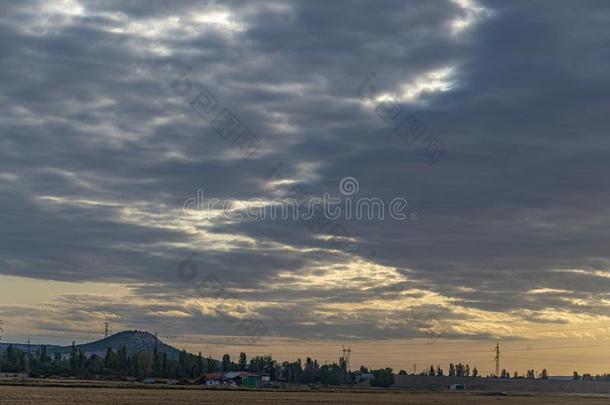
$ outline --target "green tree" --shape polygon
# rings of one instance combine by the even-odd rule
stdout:
[[[310,357],[306,357],[305,366],[302,372],[301,382],[306,383],[310,383],[314,382],[319,371],[319,367],[318,367],[316,362],[314,362]],[[298,365],[300,368],[300,360]],[[293,372],[295,371],[293,368]]]
[[[73,340],[70,355],[70,367],[73,373],[76,373],[77,367],[77,352],[75,342]]]
[[[325,385],[342,385],[345,381],[345,370],[339,365],[335,363],[331,365],[325,365],[320,367],[319,371],[317,375],[317,380],[321,383]]]
[[[247,368],[247,358],[246,353],[242,352],[239,355],[239,369],[242,370],[246,370]]]
[[[152,356],[152,374],[153,376],[157,376],[161,375],[162,370],[161,369],[161,357],[159,353],[157,344],[154,345]]]
[[[47,347],[46,345],[42,345],[39,350],[38,354],[38,358],[40,362],[41,363],[45,363],[49,361],[50,361],[50,357],[48,355]]]
[[[392,373],[392,368],[386,368],[384,369],[373,370],[373,378],[371,381],[371,386],[378,387],[391,387],[394,383],[394,377]]]
[[[112,348],[108,348],[106,354],[104,358],[104,366],[108,369],[113,370],[117,369],[119,365],[118,363],[116,354],[113,352]]]
[[[228,354],[224,354],[222,358],[222,370],[226,372],[228,371],[232,371],[230,355]]]
[[[125,346],[121,346],[118,351],[117,357],[118,367],[119,369],[124,371],[125,373],[128,368],[129,363],[128,358],[127,349]]]
[[[455,372],[456,376],[461,377],[463,377],[465,374],[465,369],[463,364],[459,363],[455,366]]]

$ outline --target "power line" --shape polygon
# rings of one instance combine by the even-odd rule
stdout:
[[[583,346],[561,346],[539,347],[520,348],[514,349],[504,349],[503,352],[527,351],[546,350],[569,349],[594,348],[607,347],[607,345],[585,345]],[[489,353],[494,352],[495,348],[491,350],[454,350],[432,351],[398,351],[392,350],[391,354],[425,354],[448,353]],[[359,351],[359,353],[366,354],[379,354],[379,349],[367,351],[368,350],[364,349]]]

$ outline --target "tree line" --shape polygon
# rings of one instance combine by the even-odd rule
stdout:
[[[606,381],[606,382],[610,381],[610,374],[606,373],[602,374],[598,374],[594,376],[588,373],[585,373],[581,375],[576,371],[574,371],[573,374],[573,380],[592,381]]]
[[[271,380],[289,383],[337,385],[358,383],[364,374],[372,375],[371,386],[387,387],[395,383],[391,368],[371,370],[364,366],[356,371],[349,371],[346,364],[342,359],[337,363],[320,365],[317,360],[307,357],[304,362],[300,360],[278,362],[268,355],[248,358],[243,351],[235,362],[228,353],[222,356],[222,360],[191,354],[182,349],[177,358],[173,358],[155,348],[150,352],[128,353],[126,347],[121,347],[117,352],[109,348],[103,357],[96,354],[87,356],[73,344],[69,354],[49,353],[46,346],[42,346],[30,354],[11,345],[4,352],[0,352],[0,371],[16,373],[26,371],[33,377],[58,376],[63,377],[72,376],[84,378],[103,376],[122,378],[126,377],[143,378],[151,377],[175,379],[197,379],[208,373],[235,371],[246,371],[269,374]],[[418,375],[435,376],[480,377],[477,367],[459,363],[449,363],[447,375],[440,366],[432,366]],[[540,379],[548,379],[548,374],[545,368],[539,373],[532,369],[521,375],[516,371],[512,374],[504,368],[499,376],[489,375],[486,377]],[[580,375],[574,370],[573,380],[610,381],[610,374],[595,375],[587,374]],[[407,375],[406,370],[400,370],[398,375]]]
[[[0,355],[0,371],[13,373],[26,372],[33,377],[44,377],[53,376],[64,377],[73,376],[83,378],[101,377],[103,376],[121,378],[127,377],[142,378],[152,377],[174,379],[199,379],[208,373],[235,371],[246,371],[269,374],[271,381],[281,381],[289,383],[318,383],[328,385],[337,385],[355,383],[360,372],[348,372],[346,362],[321,365],[308,357],[304,363],[299,359],[292,362],[285,361],[280,363],[269,356],[256,356],[248,359],[246,353],[240,353],[238,360],[234,363],[229,354],[225,354],[220,361],[209,357],[203,357],[201,353],[194,355],[182,350],[177,359],[171,357],[155,348],[150,352],[128,353],[126,347],[121,347],[117,352],[109,348],[103,357],[96,354],[87,356],[73,344],[70,353],[63,355],[59,353],[49,354],[46,346],[42,346],[32,353],[28,353],[11,345]],[[390,386],[394,383],[391,368],[370,371],[373,375],[372,386]],[[369,373],[365,366],[359,371]]]
[[[60,376],[72,376],[81,377],[104,376],[129,377],[143,378],[152,376],[178,379],[183,378],[194,378],[206,372],[218,369],[219,362],[210,357],[204,358],[201,353],[197,356],[181,351],[177,359],[171,358],[165,353],[160,353],[155,346],[154,351],[128,354],[126,347],[122,347],[116,352],[109,348],[104,356],[94,354],[87,356],[73,344],[70,353],[64,355],[57,353],[49,354],[46,346],[42,346],[34,352],[30,354],[11,345],[0,355],[0,372],[28,372],[34,377],[55,375]]]
[[[449,362],[449,366],[447,376],[454,377],[481,377],[476,367],[476,366],[471,369],[468,364],[464,365],[460,363],[454,364]],[[522,378],[532,379],[537,378],[544,379],[548,379],[548,374],[546,369],[543,369],[541,373],[537,373],[533,370],[527,370],[525,374],[521,375],[515,371],[512,378]],[[419,373],[419,375],[426,376],[445,376],[443,369],[439,366],[435,368],[432,364],[428,369]],[[493,375],[487,375],[486,378],[511,378],[511,376],[510,372],[503,368],[499,376]],[[399,375],[407,375],[408,373],[404,370],[400,370]]]

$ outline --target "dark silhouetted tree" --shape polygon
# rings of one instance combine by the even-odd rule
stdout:
[[[241,352],[239,356],[239,369],[242,370],[246,370],[247,368],[247,360],[246,353],[242,352]]]
[[[391,387],[394,383],[394,377],[392,373],[392,368],[384,368],[386,369],[373,370],[373,378],[371,381],[371,386],[378,387]]]

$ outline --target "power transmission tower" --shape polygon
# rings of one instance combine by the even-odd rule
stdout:
[[[351,351],[351,346],[348,346],[350,347],[346,349],[345,346],[342,346],[342,350],[343,356],[342,358],[346,365],[346,370],[350,371],[349,370],[349,366]]]
[[[109,333],[109,323],[107,322],[105,322],[105,333],[104,331],[105,337],[108,337]]]
[[[495,371],[496,377],[499,377],[500,375],[500,351],[499,342],[497,342],[495,350],[496,354],[495,355]]]

